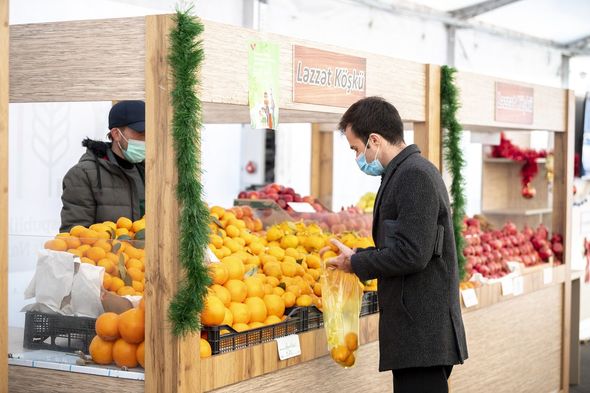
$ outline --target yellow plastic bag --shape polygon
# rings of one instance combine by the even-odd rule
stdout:
[[[359,345],[359,318],[363,293],[361,283],[356,275],[339,270],[324,267],[321,279],[324,326],[331,356],[338,364],[345,368],[352,367],[355,363],[355,353]]]

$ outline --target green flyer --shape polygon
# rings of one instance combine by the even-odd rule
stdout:
[[[279,83],[279,47],[277,44],[268,42],[251,42],[249,48],[248,68],[249,82],[249,103],[251,126],[254,129],[277,129],[279,121],[279,109],[278,105],[279,99],[278,95],[280,90]]]

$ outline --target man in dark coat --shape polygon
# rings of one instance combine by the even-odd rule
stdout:
[[[63,180],[61,223],[60,232],[66,232],[76,225],[88,226],[105,221],[115,221],[120,217],[126,217],[134,221],[140,219],[144,215],[145,195],[145,103],[141,101],[120,101],[111,108],[109,115],[109,135],[110,143],[86,139],[81,144],[88,149],[77,164],[68,171]]]
[[[336,245],[341,249],[341,254],[327,263],[333,267],[354,273],[362,280],[378,278],[380,371],[393,370],[395,393],[414,392],[448,392],[447,380],[454,365],[461,364],[468,357],[466,341],[460,307],[458,266],[448,193],[440,173],[434,165],[420,155],[418,147],[414,145],[406,146],[403,137],[403,124],[397,111],[389,102],[377,97],[368,97],[353,104],[342,117],[339,127],[355,152],[360,169],[367,174],[382,177],[374,208],[373,233],[375,247],[353,250],[336,241]]]

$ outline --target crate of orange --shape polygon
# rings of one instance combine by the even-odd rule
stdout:
[[[23,343],[23,347],[29,349],[42,349],[71,352],[79,350],[84,352],[88,352],[89,346],[95,334],[95,318],[69,316],[32,311],[27,311],[25,315],[25,325]]]

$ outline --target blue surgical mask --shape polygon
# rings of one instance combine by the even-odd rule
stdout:
[[[379,152],[380,146],[378,148],[375,157],[373,161],[369,163],[366,161],[366,157],[365,153],[368,146],[368,141],[365,147],[365,151],[361,154],[359,156],[356,160],[357,164],[361,171],[368,175],[373,176],[381,176],[384,172],[384,168],[378,159]]]
[[[145,142],[133,139],[127,139],[122,133],[120,134],[127,142],[127,150],[123,150],[120,144],[118,145],[121,149],[126,160],[132,163],[139,163],[145,161]]]

